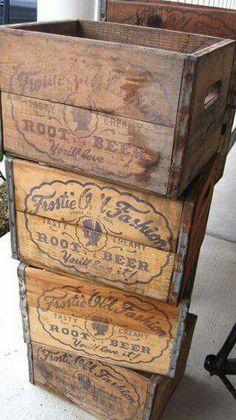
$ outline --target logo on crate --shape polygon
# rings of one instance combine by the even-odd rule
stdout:
[[[158,133],[155,127],[149,128],[150,133],[144,128],[142,122],[104,114],[101,114],[91,111],[92,107],[89,100],[88,109],[82,109],[70,106],[65,106],[35,99],[8,94],[15,128],[21,139],[39,159],[52,161],[58,165],[68,165],[72,168],[85,171],[97,175],[118,177],[124,179],[135,176],[138,182],[142,177],[149,178],[153,170],[158,168],[161,160],[161,152],[144,146],[143,142],[137,143],[137,136],[143,139],[147,137],[146,143],[148,144],[149,138],[158,137]],[[69,102],[74,99],[68,98]],[[119,159],[119,165],[116,164]]]
[[[79,219],[83,230],[78,230],[78,235],[77,233],[78,240],[84,249],[85,249],[89,252],[95,252],[101,250],[105,248],[107,244],[107,235],[105,234],[107,231],[104,225],[96,219],[90,217],[90,218],[85,216]]]
[[[37,366],[40,370],[41,374],[49,381],[52,381],[58,378],[58,383],[63,384],[65,379],[68,381],[71,387],[78,386],[85,390],[92,391],[93,388],[97,389],[102,389],[104,393],[106,393],[109,398],[113,397],[119,401],[122,399],[126,400],[130,404],[136,406],[137,410],[140,406],[140,396],[134,383],[128,380],[132,378],[132,374],[130,372],[128,377],[121,373],[122,368],[114,368],[99,361],[89,359],[70,353],[69,354],[59,350],[53,350],[49,347],[39,346],[36,353]],[[55,367],[56,371],[52,373]],[[136,377],[134,373],[134,382]]]
[[[114,332],[114,328],[111,319],[102,317],[94,316],[88,316],[86,321],[85,323],[85,327],[87,331],[90,335],[98,340],[102,340],[105,339],[110,338],[113,336]]]
[[[35,367],[40,373],[45,380],[54,387],[57,386],[57,390],[62,392],[67,396],[73,400],[85,403],[88,399],[89,405],[89,410],[95,409],[96,413],[104,414],[104,410],[110,415],[112,419],[120,418],[121,414],[126,415],[123,407],[122,400],[126,405],[128,402],[131,411],[133,415],[138,415],[140,408],[143,407],[144,402],[138,391],[135,383],[136,375],[128,372],[127,376],[121,373],[122,368],[114,368],[106,364],[79,356],[65,353],[65,352],[53,350],[49,347],[39,347],[34,355],[35,359]],[[94,405],[92,408],[91,401]],[[103,404],[107,401],[106,405]]]
[[[89,295],[87,286],[79,285],[78,287],[64,286],[44,291],[38,300],[38,318],[44,331],[67,348],[76,350],[81,355],[96,356],[108,360],[125,362],[132,366],[138,363],[153,363],[168,350],[173,340],[172,335],[172,325],[167,313],[146,299],[128,295],[121,299],[116,292],[92,288]],[[117,322],[121,316],[125,326],[120,326]],[[130,329],[128,324],[133,325]]]
[[[76,225],[84,230],[83,236],[79,238],[82,246],[89,250],[98,250],[104,247],[106,243],[104,236],[106,234],[126,239],[126,243],[132,244],[132,237],[137,243],[147,245],[156,248],[164,249],[168,251],[172,251],[172,247],[173,233],[168,219],[164,213],[158,209],[155,197],[153,205],[150,201],[145,200],[142,194],[120,191],[115,187],[106,186],[105,184],[97,184],[93,182],[80,182],[76,180],[70,179],[66,181],[55,180],[51,182],[44,182],[33,187],[26,198],[25,203],[25,211],[33,215],[45,217],[64,222]],[[117,240],[115,244],[124,245],[124,242]],[[131,238],[130,242],[127,238]],[[133,244],[135,248],[134,240]]]
[[[168,273],[172,270],[173,258],[172,253],[164,252],[159,256],[158,251],[141,244],[107,234],[103,234],[99,231],[94,231],[62,221],[59,222],[48,218],[35,217],[25,212],[25,225],[28,232],[30,240],[37,246],[41,253],[60,264],[64,271],[71,270],[86,276],[105,280],[111,283],[117,284],[122,287],[127,285],[142,284],[147,284],[155,281],[163,274],[165,269]]]
[[[81,75],[73,74],[72,79],[69,71],[65,80],[65,73],[61,74],[59,65],[55,75],[55,68],[46,74],[39,70],[25,71],[24,64],[16,65],[14,74],[11,81],[11,91],[20,93],[16,95],[8,95],[11,117],[13,121],[23,149],[28,156],[40,161],[52,162],[60,166],[73,168],[97,175],[121,179],[137,185],[146,181],[155,184],[152,174],[158,171],[161,188],[165,191],[168,175],[164,163],[166,156],[166,145],[163,151],[162,143],[166,140],[162,130],[158,129],[156,123],[167,127],[173,124],[173,111],[163,75],[143,65],[127,61],[124,66],[124,59],[116,59],[117,68],[106,68],[104,72],[105,78],[97,76],[98,66],[94,64],[94,75],[89,79],[87,74],[85,78]],[[81,89],[82,85],[86,86],[85,94],[81,96]],[[48,100],[36,99],[37,95]],[[167,154],[171,158],[171,148]],[[115,116],[117,112],[124,116]],[[90,69],[92,65],[90,61],[88,65]]]
[[[97,56],[94,60],[92,56],[83,60],[82,68],[78,69],[78,63],[76,57],[74,63],[79,71],[71,72],[73,65],[73,59],[63,63],[69,67],[65,79],[65,66],[58,65],[55,72],[55,65],[45,73],[43,69],[39,69],[37,62],[34,69],[31,61],[31,71],[26,70],[24,63],[18,63],[14,68],[14,72],[10,77],[11,92],[17,92],[21,95],[27,97],[33,97],[32,103],[35,97],[47,98],[53,103],[59,102],[60,104],[74,105],[84,108],[106,112],[113,114],[120,112],[121,104],[127,115],[138,120],[142,120],[162,124],[169,124],[172,117],[172,111],[168,94],[166,87],[166,76],[142,64],[131,61],[129,57],[117,56],[113,59],[114,67],[107,66],[107,61]],[[90,69],[89,75],[86,68]],[[80,92],[82,87],[84,92]]]

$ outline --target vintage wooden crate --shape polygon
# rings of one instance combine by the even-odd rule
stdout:
[[[139,372],[129,369],[106,364],[102,362],[89,359],[69,351],[64,352],[55,347],[33,342],[28,344],[29,368],[30,381],[34,384],[42,386],[67,398],[81,408],[102,419],[115,420],[157,420],[161,414],[184,373],[196,320],[196,315],[188,315],[185,334],[181,348],[175,376],[173,379],[145,372]]]
[[[162,2],[158,0],[132,1],[108,0],[101,0],[101,19],[109,21],[130,24],[142,25],[179,31],[202,34],[209,36],[213,36],[232,39],[236,39],[236,11],[213,7],[172,2]],[[236,51],[235,55],[229,93],[228,103],[236,108]]]
[[[181,200],[175,201],[151,194],[125,188],[80,175],[18,159],[7,158],[6,165],[10,210],[13,257],[31,265],[87,277],[100,282],[176,305],[183,293],[191,270],[199,253],[205,230],[215,182],[215,160],[208,165],[186,195]],[[184,275],[187,267],[188,273]]]
[[[153,299],[139,296],[102,285],[97,284],[81,277],[65,276],[50,271],[29,267],[22,262],[18,269],[22,305],[22,310],[27,312],[26,334],[31,341],[55,347],[64,351],[76,351],[76,354],[117,365],[173,377],[175,373],[181,343],[183,339],[189,302],[185,300],[181,301],[178,307],[158,302]]]
[[[29,159],[112,180],[174,198],[179,196],[218,149],[221,129],[228,92],[234,52],[235,42],[193,34],[109,23],[72,21],[68,22],[21,25],[0,28],[1,53],[0,78],[2,113],[5,151]]]

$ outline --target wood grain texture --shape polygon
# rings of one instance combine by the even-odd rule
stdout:
[[[88,177],[18,159],[13,159],[13,166],[16,210],[38,216],[46,217],[54,220],[61,221],[78,226],[98,230],[111,236],[115,236],[149,246],[172,252],[176,250],[183,203],[181,200],[177,201],[138,191]],[[86,226],[85,221],[90,218],[100,223],[100,227],[91,223]]]
[[[20,160],[14,159],[14,167],[15,201],[17,213],[18,244],[19,256],[21,260],[45,267],[49,267],[61,271],[86,276],[116,287],[153,297],[164,301],[168,300],[170,285],[175,264],[175,255],[179,238],[179,232],[181,221],[183,203],[127,189],[85,177]]]
[[[144,2],[130,1],[108,0],[107,15],[107,21],[137,25],[141,25],[180,31],[232,39],[236,39],[236,12],[232,10],[195,5],[189,5],[178,3],[164,3],[157,0]],[[235,54],[233,69],[228,100],[229,104],[236,106],[236,52]]]
[[[56,392],[69,399],[70,401],[99,418],[112,419],[116,420],[123,419],[143,419],[143,414],[145,407],[145,402],[148,391],[148,387],[150,379],[135,372],[124,368],[115,367],[98,361],[88,359],[69,352],[64,352],[53,347],[35,343],[33,343],[34,378],[35,384],[45,386],[48,390]]]
[[[219,148],[220,137],[222,128],[225,110],[225,106],[229,88],[229,80],[232,68],[232,45],[222,50],[220,47],[217,51],[210,52],[199,59],[198,66],[198,70],[193,91],[194,99],[192,106],[192,119],[189,126],[189,132],[188,136],[189,140],[186,144],[182,162],[182,167],[181,180],[178,192],[183,193],[188,185],[207,163],[210,159],[216,153]],[[215,87],[216,91],[213,90],[213,96],[216,95],[216,98],[211,101],[211,87]]]
[[[15,205],[17,216],[18,257],[23,261],[65,272],[89,277],[110,285],[165,301],[169,300],[169,291],[175,266],[175,261],[182,217],[183,202],[171,200],[127,189],[70,173],[20,160],[14,159],[13,167],[15,191]],[[192,220],[186,220],[185,231],[187,235]],[[191,209],[188,213],[191,219]]]
[[[177,341],[181,343],[186,314],[186,303],[181,304],[177,307],[156,302],[152,299],[143,298],[121,292],[117,290],[104,287],[84,279],[61,276],[48,271],[29,268],[25,269],[25,280],[29,312],[30,332],[32,341],[49,345],[55,346],[62,350],[76,350],[77,354],[120,365],[167,375],[173,375],[177,361],[173,354],[176,350]]]
[[[72,37],[28,31],[17,29],[0,29],[2,50],[1,73],[1,90],[13,93],[79,107],[142,120],[169,126],[174,126],[178,103],[178,99],[184,56],[175,52],[162,50],[142,46],[142,40],[137,46],[113,42],[107,42],[79,37]],[[175,70],[175,79],[171,75],[170,68]],[[104,29],[104,24],[99,24],[100,32]],[[13,62],[9,55],[9,50],[14,58]],[[145,40],[144,32],[141,39]]]
[[[174,378],[169,379],[162,376],[161,380],[158,384],[154,401],[151,413],[150,420],[156,420],[160,419],[162,414],[172,395],[177,387],[183,376],[186,368],[187,361],[189,354],[193,336],[195,326],[197,319],[196,315],[189,314],[186,324],[185,336],[183,340],[183,344],[181,348],[176,370],[176,374]]]
[[[235,42],[193,34],[109,23],[77,21],[77,36],[62,36],[66,25],[53,23],[50,33],[46,33],[49,24],[16,26],[0,29],[0,37],[3,46],[0,67],[5,139],[5,150],[19,156],[106,178],[177,199],[212,155],[217,151],[221,125],[227,97],[232,65]],[[27,42],[27,48],[23,58],[22,52]],[[120,161],[120,165],[116,165],[115,158]]]
[[[232,39],[236,39],[236,11],[212,7],[172,2],[165,3],[159,0],[143,1],[108,0],[107,15],[107,21],[131,24],[153,26],[160,28],[173,30],[177,30],[190,33],[201,34],[208,36]],[[175,24],[175,29],[173,27]]]
[[[131,420],[158,419],[160,415],[167,404],[175,388],[178,384],[184,372],[196,320],[195,316],[189,315],[187,321],[186,335],[181,348],[177,371],[175,377],[172,379],[166,377],[144,373],[121,367],[113,366],[97,361],[78,356],[74,353],[69,351],[65,352],[61,351],[58,348],[32,342],[34,383],[45,387],[49,390],[60,394],[79,406],[81,408],[93,414],[98,418],[120,420]]]
[[[13,158],[13,175],[12,179],[14,186],[16,217],[18,259],[33,265],[89,278],[108,285],[178,305],[183,284],[192,280],[187,276],[183,278],[188,254],[198,255],[205,231],[205,221],[211,201],[215,180],[215,164],[211,161],[206,171],[196,180],[182,199],[175,201],[134,190],[127,189],[79,175]],[[194,223],[193,216],[196,208],[200,208],[209,186],[210,192],[207,197],[207,207],[202,207],[202,213],[197,222],[197,229],[201,230],[201,238],[198,234],[198,246],[191,244],[190,235]],[[190,271],[195,258],[188,264]]]
[[[23,261],[38,266],[53,269],[71,274],[84,276],[109,285],[149,296],[154,296],[158,299],[165,301],[168,299],[168,293],[174,265],[174,255],[169,253],[145,246],[145,250],[140,246],[127,245],[117,246],[115,241],[110,237],[102,234],[100,239],[104,245],[103,249],[96,248],[94,251],[87,250],[80,241],[80,237],[83,243],[83,237],[88,242],[88,238],[97,235],[90,231],[77,228],[73,225],[52,221],[53,220],[17,212],[18,252],[18,257]]]
[[[82,172],[131,185],[137,185],[141,188],[165,194],[168,184],[174,135],[174,128],[115,116],[51,102],[33,99],[17,95],[2,93],[2,102],[4,133],[4,147],[5,151],[27,159],[48,163],[59,167],[63,167],[78,172]]]

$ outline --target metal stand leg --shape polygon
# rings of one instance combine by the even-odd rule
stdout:
[[[226,376],[227,375],[236,375],[236,359],[227,359],[236,342],[236,323],[230,333],[227,339],[220,350],[217,355],[209,355],[206,357],[204,367],[209,372],[211,376],[217,375],[225,385],[231,393],[236,400],[236,390],[232,384]]]

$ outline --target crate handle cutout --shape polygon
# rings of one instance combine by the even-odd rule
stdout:
[[[204,105],[205,109],[212,105],[219,97],[220,95],[222,84],[221,80],[218,80],[213,84],[209,86],[207,90],[207,94],[204,100]]]

